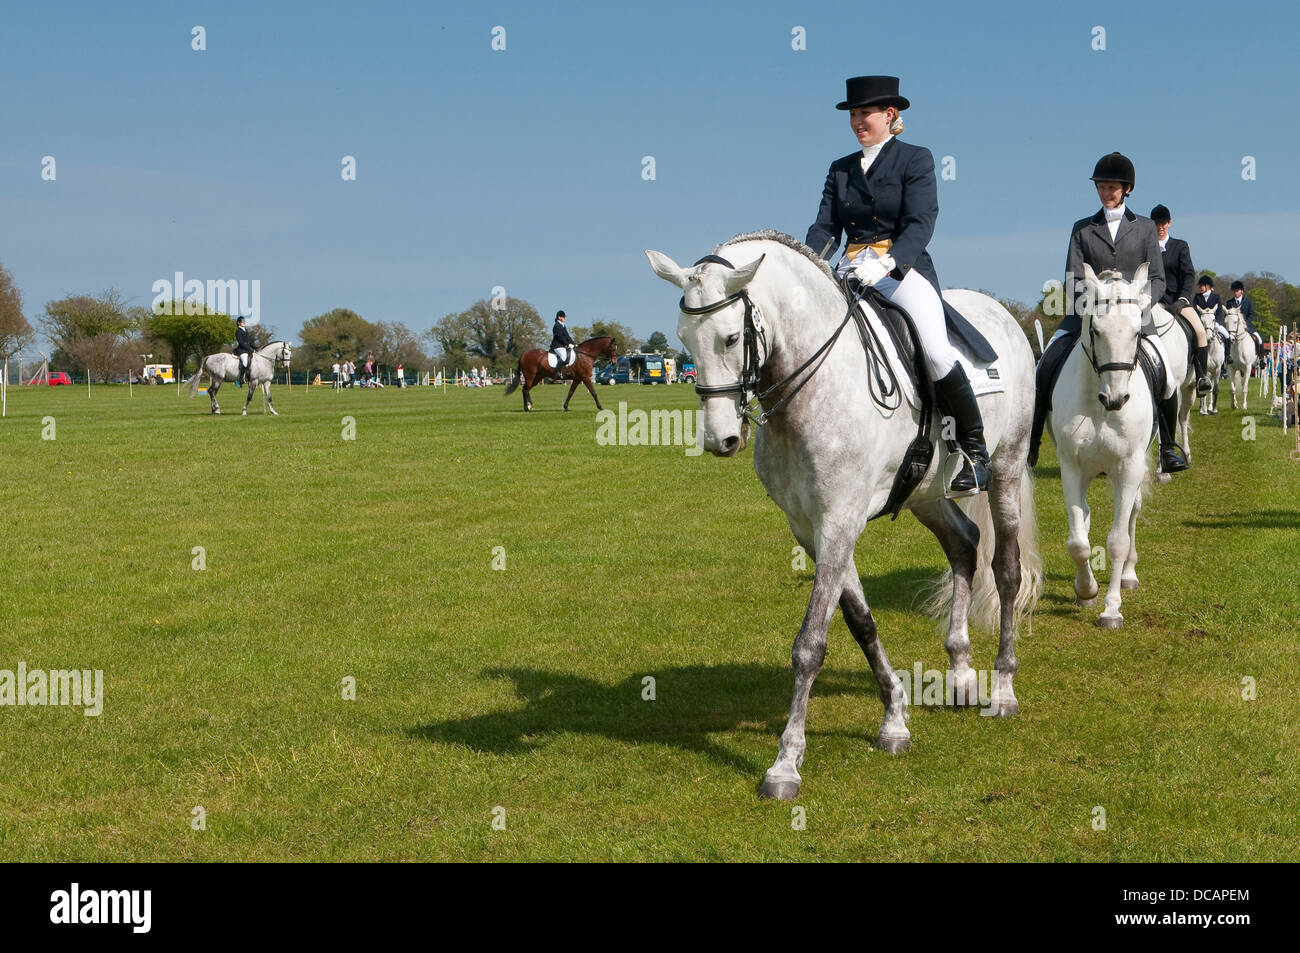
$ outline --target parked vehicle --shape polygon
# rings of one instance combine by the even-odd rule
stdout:
[[[696,382],[696,369],[694,363],[686,363],[681,366],[677,376],[677,381],[693,384]]]
[[[70,386],[72,382],[67,372],[49,372],[48,379],[48,384],[51,386],[65,385]]]

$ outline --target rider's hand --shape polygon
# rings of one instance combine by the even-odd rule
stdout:
[[[893,259],[889,256],[878,258],[869,255],[865,255],[853,265],[853,269],[855,276],[859,282],[868,287],[873,286],[886,276],[894,267]]]

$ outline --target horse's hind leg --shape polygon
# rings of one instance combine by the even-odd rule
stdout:
[[[1139,586],[1139,580],[1135,569],[1138,556],[1136,545],[1136,528],[1138,516],[1141,508],[1141,490],[1135,496],[1129,519],[1129,548],[1127,557],[1124,563],[1121,575],[1121,590],[1137,590]]]
[[[883,722],[875,744],[878,749],[891,753],[900,753],[910,746],[910,733],[905,724],[909,717],[907,697],[901,682],[894,673],[878,637],[876,623],[865,598],[855,565],[850,561],[839,603],[848,628],[869,662],[876,679],[884,710]]]
[[[945,684],[945,700],[949,705],[975,705],[979,702],[977,673],[972,669],[968,625],[968,616],[971,600],[971,586],[976,564],[976,551],[979,539],[979,529],[952,500],[936,500],[912,508],[917,517],[938,539],[951,565],[953,574],[953,591],[946,645],[950,660],[950,667]]]
[[[1015,635],[1015,607],[1021,584],[1021,555],[1019,545],[1021,515],[1020,476],[1015,475],[1000,479],[995,473],[989,493],[995,536],[993,563],[992,567],[999,598],[999,649],[995,665],[996,671],[995,683],[987,707],[981,713],[1004,717],[1020,713],[1012,684],[1018,667],[1014,649]]]
[[[220,409],[217,400],[216,395],[219,388],[219,383],[215,377],[210,377],[209,394],[211,405],[211,412],[215,415],[220,413]]]
[[[778,758],[765,774],[759,797],[789,800],[797,796],[802,780],[798,770],[802,763],[806,747],[805,726],[808,701],[812,685],[824,662],[827,629],[843,588],[844,575],[852,559],[852,542],[839,539],[827,542],[819,536],[813,591],[803,623],[794,643],[792,654],[795,684],[788,722],[782,735]]]
[[[241,415],[246,415],[248,407],[251,401],[253,394],[257,388],[249,384],[246,389],[247,391],[245,403],[242,410]]]
[[[532,403],[530,395],[532,381],[526,378],[521,378],[522,382],[522,390],[524,409],[525,412],[529,412],[532,407]]]

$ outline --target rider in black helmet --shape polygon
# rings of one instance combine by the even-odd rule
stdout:
[[[1156,227],[1161,250],[1166,282],[1164,294],[1160,302],[1171,315],[1181,315],[1194,330],[1197,342],[1194,357],[1197,395],[1203,395],[1209,392],[1212,386],[1208,376],[1208,345],[1203,325],[1191,303],[1195,295],[1193,288],[1195,272],[1187,242],[1170,237],[1171,213],[1166,206],[1159,204],[1152,209],[1150,218]]]
[[[1116,151],[1099,159],[1091,177],[1103,206],[1097,213],[1074,224],[1068,247],[1065,290],[1068,313],[1040,359],[1037,372],[1037,396],[1028,458],[1031,466],[1037,462],[1043,427],[1050,407],[1050,391],[1066,357],[1074,347],[1081,332],[1081,319],[1073,306],[1086,290],[1082,265],[1089,264],[1095,272],[1117,270],[1129,281],[1143,263],[1147,264],[1151,301],[1159,301],[1165,290],[1163,263],[1154,223],[1126,208],[1124,200],[1133,190],[1136,175],[1132,161]],[[1161,469],[1168,474],[1189,468],[1189,464],[1174,438],[1178,403],[1176,394],[1165,400],[1153,394],[1159,431]],[[1153,336],[1157,333],[1148,308],[1143,314],[1143,333]]]
[[[255,351],[252,342],[251,336],[246,328],[246,319],[242,315],[237,318],[235,354],[239,360],[240,364],[239,380],[245,383],[249,383],[251,367],[251,358]]]

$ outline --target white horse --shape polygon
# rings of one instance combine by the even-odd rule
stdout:
[[[739,236],[719,247],[715,256],[736,255],[742,266],[704,259],[687,269],[655,250],[646,253],[656,274],[683,289],[678,334],[696,361],[702,446],[717,456],[732,457],[748,443],[751,372],[764,392],[754,454],[755,471],[769,494],[785,513],[796,540],[817,562],[807,613],[793,646],[794,694],[778,757],[766,774],[759,796],[792,799],[800,789],[808,695],[825,656],[827,628],[837,606],[873,670],[885,711],[876,747],[894,754],[909,747],[907,697],[883,650],[854,560],[855,545],[869,517],[882,511],[908,444],[916,437],[920,414],[905,402],[889,411],[872,400],[869,359],[856,331],[841,336],[849,305],[825,262],[812,250],[781,232],[767,230]],[[946,648],[950,656],[949,697],[957,704],[977,703],[976,672],[972,667],[967,619],[997,620],[1000,636],[996,678],[987,713],[1003,716],[1016,715],[1014,634],[1019,620],[1035,604],[1041,579],[1027,450],[1034,395],[1033,356],[1023,331],[997,301],[974,291],[950,291],[946,295],[995,347],[1006,391],[979,398],[991,460],[991,486],[971,504],[979,527],[944,493],[952,468],[941,452],[905,505],[938,537],[953,570]]]
[[[256,390],[261,389],[266,400],[267,407],[272,415],[279,415],[274,409],[270,394],[270,384],[273,378],[276,364],[288,365],[291,358],[291,345],[285,341],[274,341],[261,348],[250,357],[249,384],[242,415],[246,415],[248,406]],[[208,392],[211,402],[211,413],[220,414],[216,394],[223,381],[236,382],[239,378],[240,365],[236,355],[225,352],[220,352],[207,356],[201,363],[199,369],[189,380],[189,397],[195,396],[202,376],[206,372],[210,380]]]
[[[1099,276],[1085,263],[1084,274],[1093,308],[1082,308],[1080,344],[1066,357],[1053,392],[1048,424],[1056,444],[1069,526],[1068,549],[1076,565],[1075,592],[1079,605],[1094,606],[1099,589],[1090,564],[1088,485],[1097,475],[1108,475],[1114,492],[1114,514],[1107,542],[1111,570],[1104,608],[1096,624],[1109,629],[1122,626],[1121,589],[1137,589],[1135,528],[1148,467],[1147,450],[1152,438],[1155,396],[1137,365],[1143,310],[1149,300],[1146,285],[1148,265],[1144,262],[1129,283],[1118,272],[1106,271]]]
[[[1221,371],[1225,360],[1225,352],[1222,338],[1216,329],[1218,325],[1215,315],[1216,308],[1196,308],[1204,328],[1208,344],[1207,357],[1207,375],[1212,383],[1212,391],[1200,398],[1200,415],[1217,415],[1217,401]]]
[[[1224,316],[1229,335],[1228,355],[1226,359],[1230,377],[1233,410],[1238,408],[1238,393],[1240,388],[1240,408],[1246,411],[1249,388],[1249,379],[1257,357],[1254,337],[1250,333],[1239,307],[1228,307]]]

